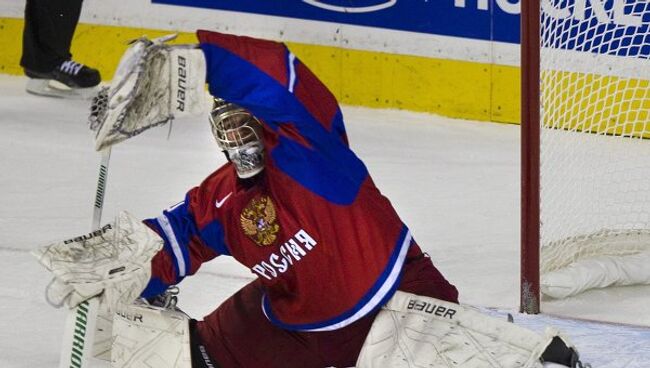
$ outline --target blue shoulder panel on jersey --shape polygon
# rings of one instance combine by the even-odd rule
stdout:
[[[288,93],[286,86],[282,86],[274,79],[259,69],[254,65],[225,49],[215,45],[205,43],[200,45],[205,55],[207,66],[207,82],[211,94],[245,107],[268,123],[272,128],[277,129],[275,122],[292,121],[297,121],[293,111],[284,108],[284,95]]]
[[[224,255],[231,256],[231,254],[225,243],[224,229],[221,223],[216,220],[213,220],[207,225],[203,227],[200,231],[201,238],[206,244],[209,247],[220,255]]]
[[[278,167],[293,179],[312,192],[337,205],[348,205],[354,202],[363,182],[368,174],[364,164],[348,149],[340,142],[340,149],[327,151],[327,156],[323,152],[307,148],[301,144],[284,137],[280,137],[280,144],[271,152],[271,156]]]
[[[345,133],[341,112],[336,114],[332,123],[332,131],[328,131],[313,117],[296,97],[284,86],[249,62],[213,44],[201,44],[207,61],[209,89],[212,94],[223,98],[246,108],[276,131],[283,124],[293,124],[303,138],[307,140],[312,147],[306,147],[300,143],[281,136],[280,143],[271,153],[277,167],[307,189],[333,203],[347,205],[354,201],[362,184],[368,175],[365,165],[347,146],[341,139],[341,135]]]
[[[332,131],[336,133],[337,134],[339,139],[344,139],[342,138],[346,136],[346,131],[344,125],[342,111],[338,108],[336,114],[333,119],[332,124]]]

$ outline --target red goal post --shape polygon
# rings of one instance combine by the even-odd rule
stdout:
[[[539,78],[540,58],[540,0],[526,0],[521,2],[521,177],[521,257],[520,280],[520,312],[535,314],[540,312],[539,265],[539,253],[540,249],[539,226],[540,204],[539,192],[540,176],[539,170],[540,98],[540,82]]]

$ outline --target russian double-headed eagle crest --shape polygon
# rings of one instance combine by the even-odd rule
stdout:
[[[242,211],[240,217],[241,227],[245,234],[259,246],[268,246],[273,244],[277,237],[280,227],[276,222],[276,210],[274,204],[269,196],[262,196],[259,198],[253,198],[250,202]]]

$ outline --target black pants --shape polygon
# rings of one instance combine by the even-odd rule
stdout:
[[[46,73],[51,71],[62,62],[71,58],[70,48],[73,35],[80,16],[82,0],[27,0],[26,2],[23,38],[23,51],[21,62],[22,67],[33,71]]]

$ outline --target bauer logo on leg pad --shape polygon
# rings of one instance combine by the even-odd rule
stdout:
[[[425,301],[416,299],[410,299],[407,306],[407,310],[421,311],[428,314],[437,316],[445,318],[453,319],[453,316],[458,312],[454,309],[450,308],[440,305],[437,305],[430,302]]]
[[[495,367],[512,368],[542,368],[540,358],[557,334],[552,332],[542,336],[533,331],[501,319],[489,316],[471,308],[437,299],[403,292],[398,290],[376,317],[360,352],[356,367],[365,368],[454,367],[473,368]],[[564,352],[569,349],[558,349]]]
[[[127,310],[120,310],[116,311],[116,315],[131,322],[137,322],[144,323],[143,319],[143,315],[137,312],[129,313],[127,308]]]

